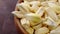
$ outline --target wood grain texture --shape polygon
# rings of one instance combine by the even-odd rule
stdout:
[[[15,6],[17,2],[17,0],[0,0],[0,34],[18,34],[18,33],[15,26],[14,21],[14,17],[11,13],[15,8]],[[21,30],[20,33],[21,34],[22,34]]]

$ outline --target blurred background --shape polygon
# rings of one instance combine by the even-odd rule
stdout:
[[[18,0],[0,0],[0,34],[19,34],[16,29],[16,28],[14,24],[14,19],[12,18],[14,18],[12,14],[10,13],[13,11],[14,11],[16,4]],[[22,34],[22,32],[19,33]]]

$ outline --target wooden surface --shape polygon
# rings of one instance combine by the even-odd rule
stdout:
[[[18,34],[18,33],[14,24],[14,22],[13,15],[11,13],[14,9],[17,2],[17,0],[0,0],[0,34]],[[21,32],[20,32],[21,34],[23,33]]]

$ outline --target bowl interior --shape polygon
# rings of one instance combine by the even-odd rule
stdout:
[[[19,20],[15,15],[14,18],[14,19],[16,27],[19,33],[20,32],[22,31],[23,34],[28,34],[22,26],[20,22],[20,18]],[[20,3],[24,0],[18,0],[17,4],[18,3]],[[18,9],[19,8],[15,7],[15,11],[18,11]]]

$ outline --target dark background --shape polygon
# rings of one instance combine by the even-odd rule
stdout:
[[[0,0],[0,34],[18,34],[18,33],[14,24],[14,23],[13,14],[12,16],[11,12],[14,11],[16,3],[17,3],[17,0]],[[20,34],[22,34],[21,31]]]

